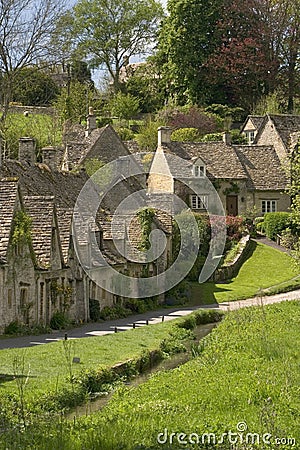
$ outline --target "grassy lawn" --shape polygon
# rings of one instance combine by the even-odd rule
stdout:
[[[279,285],[282,288],[288,284],[287,282],[295,277],[299,274],[294,265],[293,260],[290,256],[273,248],[263,244],[251,241],[251,255],[242,266],[237,276],[228,282],[224,283],[218,283],[208,282],[201,284],[193,283],[192,292],[192,304],[196,305],[218,303],[233,300],[238,300],[253,297],[259,294],[261,290]],[[294,282],[294,288],[298,284]],[[300,282],[299,278],[298,287]]]
[[[80,364],[72,364],[72,371],[74,375],[84,370],[109,367],[117,363],[140,356],[144,349],[157,349],[162,340],[167,337],[174,324],[170,322],[164,322],[154,326],[150,325],[120,333],[82,339],[67,340],[71,359],[75,356],[80,358]],[[54,390],[65,385],[70,372],[63,341],[22,349],[5,349],[0,351],[0,372],[4,380],[3,375],[14,376],[14,361],[24,359],[24,373],[29,375],[29,380],[25,391],[28,397],[37,397],[46,391]],[[15,380],[0,383],[0,394],[16,392],[16,384]]]
[[[123,387],[113,397],[109,404],[100,412],[78,420],[76,424],[71,423],[57,424],[24,436],[29,445],[22,448],[54,449],[75,450],[79,449],[94,450],[180,448],[199,448],[228,450],[232,447],[226,437],[222,445],[195,446],[178,444],[178,433],[195,434],[202,439],[203,433],[214,433],[219,440],[223,433],[242,431],[246,433],[257,433],[261,442],[257,445],[238,445],[236,449],[278,449],[299,448],[300,430],[299,426],[300,416],[300,349],[296,344],[300,338],[300,302],[286,302],[266,307],[244,309],[228,314],[224,321],[199,345],[199,356],[180,367],[171,371],[158,373],[145,383],[135,388]],[[283,445],[273,442],[275,438],[296,439],[296,444]],[[159,445],[156,440],[159,432],[161,440],[167,434],[169,443],[173,435],[173,444]],[[268,443],[263,444],[262,437],[267,434]],[[243,430],[236,426],[242,423]],[[197,438],[194,434],[192,442]]]

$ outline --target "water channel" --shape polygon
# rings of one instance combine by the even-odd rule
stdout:
[[[196,339],[188,343],[186,352],[175,354],[159,362],[144,373],[138,375],[124,383],[126,386],[135,387],[147,381],[152,374],[162,371],[171,370],[182,365],[187,362],[192,358],[192,347],[211,332],[217,325],[217,323],[211,323],[213,324],[198,325],[193,331]],[[90,400],[84,404],[79,406],[67,413],[66,418],[70,420],[94,413],[100,410],[108,403],[112,396],[114,391],[112,391],[106,395],[103,395]]]

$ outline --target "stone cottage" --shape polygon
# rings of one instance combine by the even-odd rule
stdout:
[[[248,139],[249,144],[254,145],[272,145],[274,148],[280,160],[285,164],[288,156],[292,153],[300,138],[300,115],[268,114],[264,116],[248,116],[242,127],[241,131]]]
[[[177,194],[193,210],[199,212],[205,212],[207,208],[211,207],[214,200],[210,198],[210,194],[202,183],[202,192],[196,193],[188,188],[187,183],[181,183],[180,179],[186,180],[190,179],[194,181],[204,179],[206,175],[217,191],[227,215],[237,215],[255,209],[257,215],[262,215],[267,212],[274,211],[288,211],[290,204],[290,198],[285,192],[288,182],[288,178],[277,153],[272,145],[256,145],[244,146],[231,144],[226,133],[223,142],[193,142],[187,143],[171,141],[171,134],[172,130],[166,127],[158,129],[158,145],[148,179],[148,188],[150,192],[165,192]],[[157,175],[155,166],[159,166],[163,156],[166,163],[166,168],[163,175]],[[179,157],[183,161],[174,163],[172,159],[172,155]]]
[[[114,131],[110,127],[100,130],[92,130],[87,139],[93,135],[92,131],[98,135],[98,139],[92,139],[89,146],[83,141],[78,160],[71,156],[69,160],[64,160],[70,170],[62,170],[60,152],[51,147],[42,150],[43,162],[36,163],[35,141],[29,137],[20,139],[18,160],[3,160],[0,167],[0,330],[14,320],[23,322],[48,324],[56,311],[64,312],[76,322],[90,319],[90,302],[97,302],[99,309],[123,301],[119,296],[114,295],[111,285],[112,281],[107,275],[106,269],[97,263],[93,265],[93,273],[97,272],[97,279],[101,281],[100,286],[91,278],[82,261],[78,259],[72,227],[74,210],[79,194],[89,178],[81,163],[89,155],[102,161],[116,159],[119,152],[125,158],[129,153]],[[138,277],[144,275],[146,265],[150,276],[165,270],[170,258],[170,236],[158,216],[153,218],[151,229],[159,228],[168,234],[168,244],[164,253],[150,265],[146,262],[132,259],[130,254],[134,246],[138,247],[143,234],[140,221],[132,219],[132,215],[127,217],[118,217],[121,223],[119,235],[120,245],[127,249],[124,255],[120,255],[111,234],[111,220],[119,202],[143,188],[136,177],[126,177],[120,168],[124,166],[122,159],[120,165],[115,167],[118,178],[116,187],[110,191],[99,208],[91,231],[105,261],[119,271]],[[81,236],[81,243],[85,249],[89,265],[93,260],[93,243],[89,234]],[[112,146],[116,153],[112,154]]]

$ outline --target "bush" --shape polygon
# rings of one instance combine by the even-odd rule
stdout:
[[[5,325],[4,334],[12,335],[22,333],[22,328],[23,330],[22,323],[21,325],[18,321],[14,321],[12,322],[6,326]]]
[[[63,313],[58,311],[54,313],[50,321],[50,325],[51,329],[57,330],[62,329],[68,326],[70,322],[66,315]]]
[[[135,135],[133,131],[128,128],[124,127],[115,127],[115,131],[117,132],[119,136],[122,141],[128,141],[133,139]]]
[[[91,320],[97,322],[95,321],[99,321],[101,319],[100,306],[99,301],[95,299],[91,299],[90,297],[89,302],[89,315]]]
[[[199,132],[196,128],[179,128],[181,129],[174,130],[171,136],[171,140],[173,141],[184,142],[196,142],[201,140]]]
[[[278,233],[279,235],[281,231],[282,231],[289,227],[289,225],[291,221],[291,214],[286,212],[276,212],[272,213],[269,213],[265,214],[264,219],[263,226],[265,230],[266,236],[270,239],[275,240]]]

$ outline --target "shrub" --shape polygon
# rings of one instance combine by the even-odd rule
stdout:
[[[277,235],[278,234],[289,226],[291,219],[291,214],[286,212],[275,212],[273,213],[269,213],[265,214],[264,219],[263,226],[265,230],[266,236],[270,239],[275,240]]]
[[[244,230],[244,220],[242,217],[238,216],[226,216],[226,220],[227,236],[229,240],[239,240],[242,236],[242,234]]]
[[[62,329],[69,325],[69,320],[65,314],[59,311],[58,311],[54,313],[50,321],[50,325],[51,329],[57,330]]]
[[[101,320],[100,306],[99,301],[95,299],[89,299],[89,315],[91,320],[94,321],[99,321],[100,318]]]
[[[11,321],[6,327],[5,325],[4,333],[9,335],[18,334],[22,332],[22,324],[21,324],[17,321]]]
[[[179,128],[181,129],[174,130],[171,137],[172,141],[185,142],[196,142],[201,140],[199,132],[196,128]]]
[[[115,131],[117,132],[119,136],[122,141],[128,141],[133,139],[134,137],[135,136],[133,131],[128,128],[124,127],[115,127]]]

